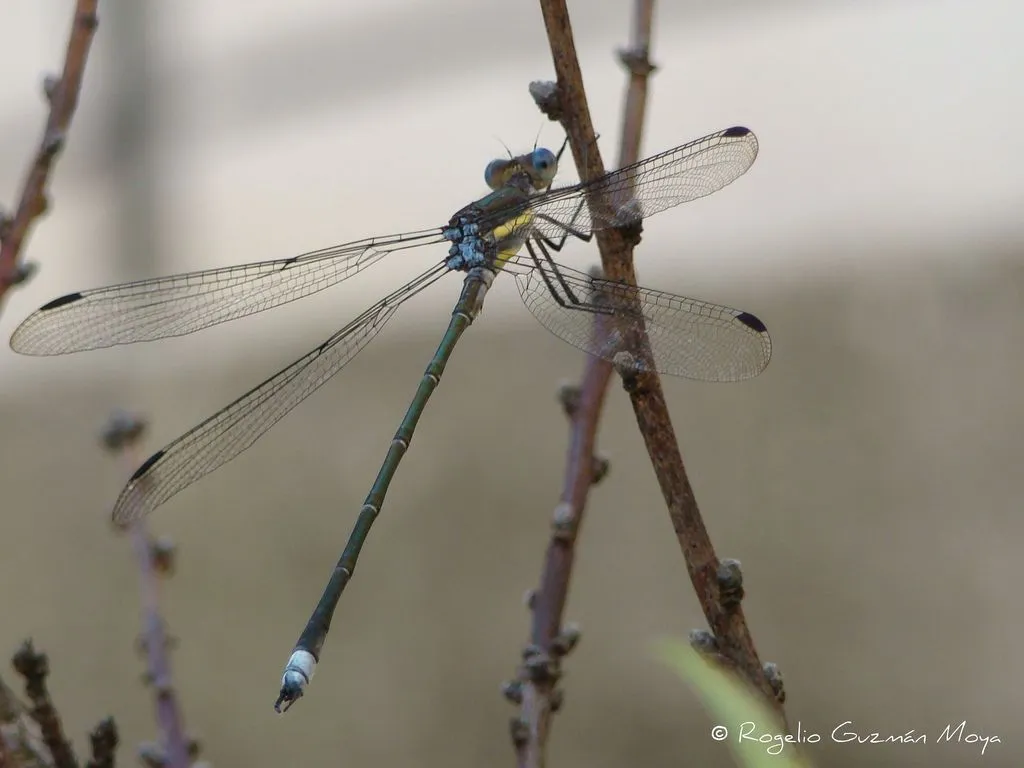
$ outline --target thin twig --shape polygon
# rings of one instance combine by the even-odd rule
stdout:
[[[581,383],[565,403],[570,422],[570,438],[562,494],[554,515],[553,530],[546,554],[539,588],[532,598],[531,654],[522,667],[528,672],[521,681],[522,706],[520,717],[521,726],[513,731],[521,736],[514,740],[519,766],[542,766],[553,713],[562,699],[557,688],[562,654],[557,652],[569,587],[577,537],[582,524],[589,489],[596,481],[594,466],[596,437],[604,400],[612,373],[612,363],[596,356],[587,356]],[[648,78],[653,69],[649,57],[654,0],[636,0],[629,48],[619,53],[630,74],[623,116],[622,142],[620,146],[619,167],[628,165],[638,160],[646,103]],[[594,314],[594,348],[601,348],[609,331],[606,314]]]
[[[116,749],[119,743],[119,735],[113,718],[105,718],[89,733],[90,741],[91,759],[86,763],[85,768],[111,768],[115,765]]]
[[[589,490],[595,481],[595,444],[600,415],[612,372],[612,365],[601,358],[588,357],[581,383],[564,402],[570,421],[570,439],[561,499],[554,512],[551,535],[546,554],[539,588],[531,597],[530,605],[532,612],[531,644],[525,653],[520,677],[522,697],[520,720],[522,727],[514,729],[513,733],[519,766],[540,766],[544,764],[544,753],[552,715],[560,704],[561,694],[557,689],[561,660],[575,644],[579,634],[563,629],[563,614],[567,598],[577,539],[582,522]],[[597,314],[592,331],[598,344],[608,333],[606,316]]]
[[[697,596],[716,641],[719,653],[732,664],[781,711],[781,705],[762,667],[738,600],[723,607],[719,592],[719,563],[698,508],[684,465],[657,373],[649,366],[644,370],[622,370],[621,374],[654,469]],[[603,162],[594,135],[565,0],[540,0],[556,72],[560,120],[568,136],[581,180],[586,181],[604,174]],[[631,243],[622,230],[612,229],[595,233],[604,271],[609,279],[636,286]]]
[[[0,768],[50,768],[54,765],[52,757],[43,742],[39,726],[31,717],[26,707],[10,687],[0,678]]]
[[[26,695],[30,703],[30,715],[39,726],[43,742],[52,756],[53,764],[56,768],[77,768],[78,764],[70,745],[64,733],[60,717],[50,695],[46,682],[49,672],[49,663],[46,655],[36,651],[31,641],[26,641],[14,655],[12,662],[15,669],[25,682]]]
[[[163,765],[167,768],[188,768],[191,761],[181,713],[171,678],[168,642],[159,604],[159,574],[167,570],[163,563],[168,562],[158,543],[150,539],[145,519],[139,519],[130,526],[128,533],[132,541],[139,572],[143,628],[141,643],[147,657],[147,680],[155,692],[156,720],[162,736]],[[127,413],[115,412],[104,429],[101,438],[104,445],[122,458],[128,473],[142,461],[138,451],[139,441],[146,427],[144,420]]]
[[[640,150],[647,99],[648,83],[650,75],[656,68],[650,61],[650,53],[654,8],[654,0],[635,0],[630,42],[629,47],[618,52],[620,60],[629,72],[618,165],[620,168],[637,162],[640,158]]]
[[[0,300],[10,286],[23,281],[30,270],[19,266],[19,257],[32,224],[47,208],[46,188],[54,161],[64,146],[72,118],[77,106],[86,60],[98,21],[97,11],[98,0],[77,0],[62,73],[59,79],[47,77],[44,82],[44,90],[51,106],[42,139],[29,170],[15,214],[9,220],[0,213]]]

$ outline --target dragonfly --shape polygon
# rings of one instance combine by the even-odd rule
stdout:
[[[204,476],[241,454],[287,413],[333,377],[375,337],[405,302],[453,271],[466,275],[446,330],[388,450],[328,584],[287,664],[277,708],[297,700],[312,676],[338,602],[422,414],[462,334],[478,315],[487,292],[498,273],[512,274],[526,308],[553,334],[590,354],[620,363],[639,333],[649,354],[627,358],[663,373],[707,381],[738,381],[758,375],[770,361],[771,341],[764,323],[751,313],[666,292],[622,284],[575,270],[553,260],[571,237],[587,242],[598,230],[638,225],[642,218],[720,190],[746,172],[757,157],[758,141],[749,128],[733,126],[586,182],[553,188],[561,153],[542,148],[487,164],[483,178],[492,192],[457,211],[446,224],[434,228],[360,240],[288,258],[192,272],[66,294],[47,303],[24,320],[11,337],[11,348],[26,355],[55,355],[185,335],[291,302],[343,282],[375,264],[419,248],[448,245],[446,254],[416,278],[389,293],[308,352],[149,457],[135,471],[115,502],[112,519],[123,527],[144,516]],[[591,332],[596,315],[605,316],[612,331],[600,343]]]

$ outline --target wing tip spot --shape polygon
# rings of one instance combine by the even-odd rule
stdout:
[[[82,299],[84,295],[80,292],[73,292],[57,298],[47,303],[40,307],[39,311],[46,311],[58,308]]]
[[[725,130],[722,134],[722,138],[737,138],[744,137],[752,133],[751,129],[741,126],[734,126]]]
[[[164,455],[165,451],[161,449],[148,458],[132,475],[128,483],[132,483],[138,480]]]
[[[767,329],[766,325],[756,316],[747,312],[742,312],[736,316],[736,320],[757,333],[765,333]]]

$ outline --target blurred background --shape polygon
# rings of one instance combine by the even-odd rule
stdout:
[[[736,386],[664,381],[688,468],[719,555],[743,561],[747,614],[760,654],[784,670],[790,721],[824,734],[848,719],[859,732],[927,733],[929,745],[821,745],[811,752],[822,764],[892,766],[1022,765],[1021,609],[1015,568],[1022,539],[1021,497],[1024,266],[1021,7],[1010,0],[690,2],[659,3],[655,20],[653,77],[643,152],[647,155],[736,123],[755,129],[762,152],[749,174],[723,192],[648,220],[637,260],[642,283],[754,311],[772,331],[775,357],[762,377]],[[500,682],[512,675],[529,627],[521,595],[536,584],[564,469],[567,429],[553,394],[582,371],[582,355],[544,331],[500,279],[432,400],[343,601],[310,694],[284,719],[272,713],[281,668],[330,571],[457,296],[460,280],[451,277],[405,307],[367,351],[244,455],[165,505],[152,524],[181,543],[179,572],[164,591],[165,616],[180,644],[172,660],[187,724],[215,765],[503,765],[513,761]],[[30,237],[26,256],[42,265],[34,281],[8,295],[0,319],[4,339],[33,308],[69,291],[158,274],[286,256],[360,237],[435,226],[485,190],[481,172],[490,158],[563,139],[530,101],[527,83],[554,76],[538,4],[483,0],[327,2],[105,0],[78,114],[52,186],[53,211]],[[138,628],[137,578],[128,541],[109,530],[109,510],[130,469],[98,448],[96,433],[114,407],[140,409],[152,419],[146,455],[321,341],[365,307],[439,257],[426,252],[377,267],[334,290],[197,336],[47,360],[0,352],[0,649],[7,655],[28,635],[51,655],[53,690],[78,748],[99,716],[114,714],[127,745],[155,736],[150,701],[132,645]],[[611,475],[591,494],[567,615],[584,626],[583,642],[567,663],[566,705],[555,721],[551,766],[731,765],[696,698],[650,653],[653,640],[705,626],[625,394],[613,383],[598,446],[611,458]],[[62,61],[73,3],[9,0],[0,11],[0,187],[9,207],[46,119],[40,79]],[[606,163],[615,159],[625,79],[613,53],[628,40],[631,1],[573,2],[577,44]],[[934,743],[944,726],[967,720],[967,730],[1003,739],[990,747]],[[597,261],[596,248],[576,244],[564,256],[579,269]]]

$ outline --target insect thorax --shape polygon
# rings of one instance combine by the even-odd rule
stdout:
[[[529,209],[523,207],[529,197],[529,181],[516,176],[505,186],[458,211],[441,232],[451,243],[446,264],[451,270],[466,271],[479,266],[497,268],[520,249],[528,235],[533,216]]]

